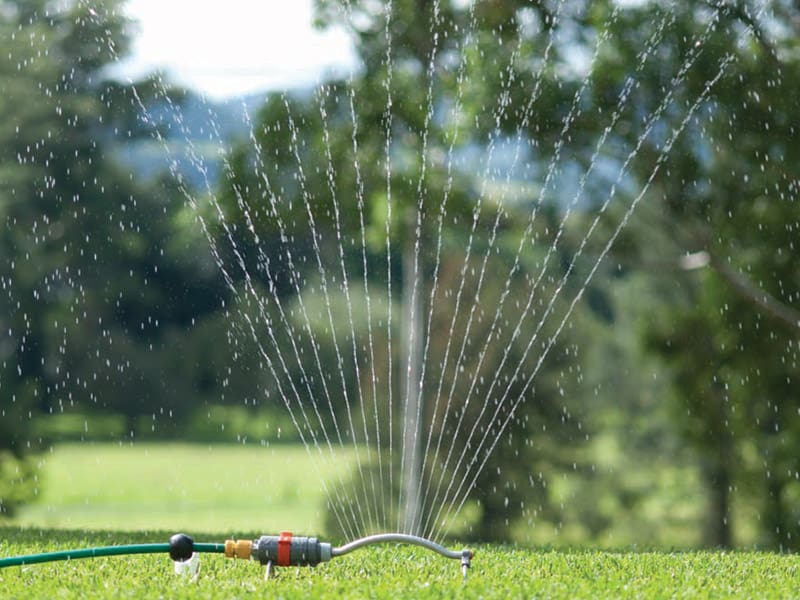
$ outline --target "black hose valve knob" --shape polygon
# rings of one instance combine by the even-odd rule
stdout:
[[[169,543],[169,554],[172,560],[178,562],[188,561],[192,556],[194,552],[194,542],[192,538],[185,534],[179,533],[172,536]]]

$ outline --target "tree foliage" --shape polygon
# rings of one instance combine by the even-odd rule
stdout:
[[[0,27],[4,59],[0,65],[0,207],[3,222],[0,231],[0,393],[3,399],[0,430],[3,481],[10,477],[18,482],[10,487],[3,483],[1,505],[8,513],[33,490],[32,473],[23,456],[48,444],[40,433],[43,416],[79,410],[124,413],[133,424],[140,415],[178,417],[191,403],[202,371],[191,379],[183,362],[197,359],[175,353],[173,345],[185,343],[183,331],[198,317],[218,309],[222,298],[218,275],[204,266],[196,235],[181,237],[182,200],[171,184],[142,185],[114,159],[115,144],[141,136],[143,128],[130,89],[107,79],[106,66],[125,52],[128,44],[118,3],[63,3],[40,0],[0,3]]]

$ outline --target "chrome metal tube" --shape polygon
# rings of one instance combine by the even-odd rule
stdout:
[[[332,548],[331,555],[334,557],[341,556],[360,548],[370,545],[396,542],[420,546],[428,549],[448,558],[457,559],[461,559],[463,555],[463,551],[452,551],[432,541],[421,537],[408,534],[396,533],[381,534],[373,535],[358,539],[339,547]]]

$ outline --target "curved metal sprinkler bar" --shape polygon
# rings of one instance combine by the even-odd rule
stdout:
[[[458,559],[462,558],[462,552],[456,551],[452,551],[430,540],[417,536],[399,533],[389,533],[385,534],[377,534],[357,539],[342,546],[333,548],[331,553],[333,557],[345,555],[357,549],[370,545],[395,542],[420,546],[438,553],[447,558]]]
[[[439,544],[425,538],[409,534],[395,533],[387,533],[368,536],[358,539],[339,547],[331,548],[331,557],[338,557],[369,545],[388,543],[401,543],[415,545],[422,547],[437,553],[447,558],[460,559],[463,576],[465,580],[474,554],[468,548],[461,551],[452,551]]]

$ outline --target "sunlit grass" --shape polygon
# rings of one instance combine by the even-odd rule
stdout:
[[[318,535],[336,534],[326,527],[325,486],[342,480],[349,491],[355,466],[355,452],[350,448],[336,450],[337,459],[323,461],[313,447],[310,455],[301,444],[254,445],[162,443],[153,442],[129,444],[85,442],[59,444],[42,458],[38,501],[22,509],[12,524],[44,528],[131,531],[203,531],[226,535],[274,533],[287,529],[299,534]],[[509,536],[523,546],[616,548],[627,547],[688,550],[701,544],[703,493],[692,469],[658,464],[656,481],[652,472],[631,460],[618,464],[625,469],[624,490],[603,485],[581,487],[582,479],[566,477],[554,479],[549,487],[552,502],[562,502],[562,519],[556,523],[531,515],[512,523]],[[458,542],[474,537],[481,509],[474,500],[439,526]],[[758,540],[751,533],[756,516],[745,511],[746,505],[733,512],[738,544],[753,548]],[[589,505],[609,518],[610,527],[600,535],[591,536],[583,511]],[[395,529],[396,515],[389,512],[383,532]],[[624,492],[640,500],[629,505],[623,504]],[[604,454],[600,452],[593,456],[602,467]]]
[[[325,509],[325,494],[322,482],[339,476],[348,477],[353,466],[353,452],[338,450],[336,460],[312,461],[304,448],[296,445],[246,446],[170,444],[82,444],[60,445],[42,458],[40,495],[36,502],[21,511],[15,522],[22,525],[64,529],[181,530],[225,533],[290,530],[312,534],[322,532]]]

